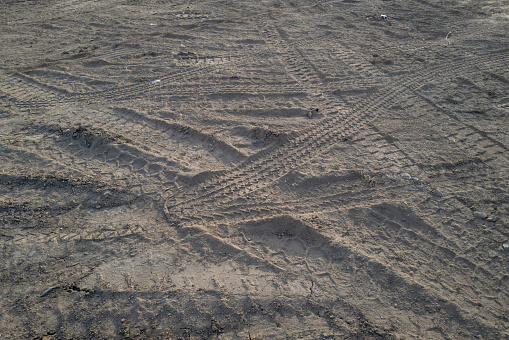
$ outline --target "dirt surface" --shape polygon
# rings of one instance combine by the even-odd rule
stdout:
[[[264,1],[21,0],[0,2],[0,223],[0,339],[141,339],[146,338],[217,339],[509,339],[509,2],[463,0],[365,1],[270,0]]]

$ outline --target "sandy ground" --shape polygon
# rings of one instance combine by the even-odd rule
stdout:
[[[0,2],[0,259],[0,339],[14,339],[502,339],[509,339],[509,1],[460,0],[343,0],[189,1],[137,0],[14,0]]]

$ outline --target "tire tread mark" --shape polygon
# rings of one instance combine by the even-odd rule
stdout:
[[[324,151],[345,135],[352,132],[375,114],[376,110],[385,105],[389,107],[391,102],[396,103],[400,101],[402,95],[409,97],[415,96],[414,91],[430,81],[430,72],[428,70],[414,76],[387,80],[384,87],[377,90],[375,99],[358,100],[354,103],[349,103],[351,108],[360,112],[350,112],[339,117],[328,118],[320,124],[320,133],[316,133],[316,126],[298,134],[293,140],[289,140],[281,149],[273,151],[257,160],[249,161],[232,171],[235,175],[224,176],[215,180],[214,184],[207,183],[207,187],[216,187],[215,190],[201,190],[203,193],[196,192],[192,194],[184,193],[179,202],[177,197],[170,202],[165,202],[165,211],[169,213],[172,208],[191,205],[198,200],[206,200],[210,203],[221,198],[221,193],[225,192],[227,187],[235,187],[238,193],[245,195],[251,191],[245,186],[251,182],[257,188],[261,179],[255,179],[256,175],[267,174],[270,169],[275,176],[270,176],[272,180],[284,174],[291,165],[291,160],[299,158],[302,162],[306,160],[301,157],[311,152],[304,152],[302,147],[299,148],[299,143],[305,142],[309,144],[313,141],[319,144],[325,144],[320,151]],[[285,59],[291,59],[288,63],[290,72],[301,68],[291,60],[296,58],[294,53],[290,53]],[[440,64],[432,70],[434,75],[441,76],[442,72],[452,66]],[[469,70],[482,58],[477,58],[462,64],[462,69]],[[238,177],[238,173],[245,171],[246,180],[243,185],[233,178]],[[313,79],[317,84],[321,81],[311,73],[304,78],[303,85],[309,79]],[[273,34],[274,30],[264,30],[265,36],[273,35],[272,40],[277,40],[277,35]],[[334,126],[345,125],[349,126],[348,130],[334,131]],[[402,159],[408,159],[406,166],[410,166],[414,161],[407,155],[403,153]],[[502,64],[504,60],[496,60],[498,64]],[[277,48],[281,48],[281,43],[276,43]],[[257,167],[257,171],[252,171],[253,167]],[[228,204],[223,200],[220,204]],[[368,68],[375,68],[370,64]],[[268,175],[261,176],[266,179]],[[285,52],[280,53],[285,57]],[[329,101],[334,103],[334,98]],[[196,191],[200,191],[199,186]]]

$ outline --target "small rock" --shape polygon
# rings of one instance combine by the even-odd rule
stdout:
[[[307,113],[307,117],[311,119],[315,113],[316,114],[317,114],[319,110],[318,109],[314,109],[312,110]]]
[[[483,212],[476,211],[473,213],[474,217],[478,218],[485,219],[487,218],[487,214]]]
[[[412,179],[411,175],[407,173],[403,173],[401,176],[402,178],[406,180],[410,180]]]
[[[97,209],[101,209],[101,205],[96,205],[95,208]]]
[[[491,258],[495,258],[498,257],[498,253],[495,251],[491,250],[488,254]]]
[[[415,185],[421,185],[422,183],[420,180],[420,179],[413,177],[415,178],[412,178],[413,181]]]
[[[423,185],[417,185],[416,187],[419,191],[423,191],[424,188]]]
[[[439,189],[435,189],[432,194],[433,194],[433,196],[437,197],[441,197],[443,196],[440,190]]]
[[[137,328],[131,329],[129,333],[131,337],[135,337],[140,335],[141,334],[141,330],[140,329],[136,327]]]
[[[492,216],[486,219],[488,220],[486,221],[491,222],[495,222],[499,219],[495,216]]]
[[[502,246],[503,250],[505,251],[509,251],[509,243],[504,243]]]
[[[507,266],[506,269],[507,272],[509,272],[509,266]]]

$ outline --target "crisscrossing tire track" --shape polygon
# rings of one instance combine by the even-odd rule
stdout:
[[[294,167],[297,161],[302,164],[325,151],[346,136],[357,131],[369,121],[374,115],[399,103],[415,100],[416,96],[415,90],[428,83],[443,76],[452,70],[469,74],[477,72],[480,67],[494,68],[503,66],[509,57],[504,54],[502,57],[488,53],[470,58],[453,60],[419,70],[410,76],[406,74],[395,78],[384,77],[374,66],[367,64],[365,68],[371,70],[370,76],[382,77],[383,86],[376,89],[374,97],[353,102],[338,101],[326,93],[322,94],[322,99],[332,116],[305,131],[296,134],[294,138],[287,141],[281,148],[247,161],[227,174],[198,186],[194,192],[181,192],[173,196],[165,202],[164,210],[168,217],[173,220],[184,216],[183,212],[187,211],[192,214],[197,214],[201,205],[229,204],[228,193],[234,192],[241,195],[246,195],[268,185]],[[305,75],[300,76],[301,83],[305,88],[311,80],[310,88],[315,89],[320,80],[313,72],[312,68],[304,67]],[[291,72],[301,68],[299,63],[295,61],[296,55],[290,47],[281,53]],[[269,30],[268,34],[272,40],[276,40],[275,30]],[[279,39],[277,45],[279,49],[285,48],[283,39]],[[189,214],[185,219],[189,221],[193,219]],[[333,110],[334,106],[343,108]],[[344,107],[345,103],[349,106]]]

